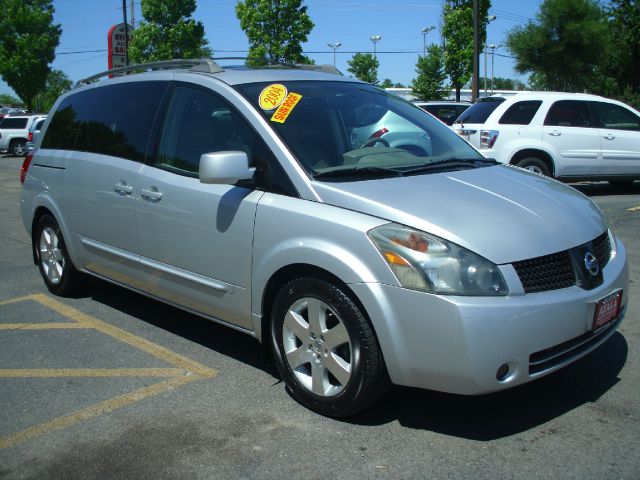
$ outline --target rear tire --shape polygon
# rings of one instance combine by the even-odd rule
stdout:
[[[11,143],[10,150],[13,156],[25,156],[27,152],[26,144],[27,143],[21,140],[16,140]]]
[[[388,389],[389,381],[381,351],[374,332],[367,318],[358,305],[340,288],[323,280],[311,278],[298,278],[284,285],[276,296],[272,311],[270,339],[277,367],[290,394],[303,405],[321,414],[332,417],[341,417],[352,415],[369,407],[378,401]]]
[[[541,159],[537,157],[525,157],[525,158],[518,160],[515,165],[531,172],[546,176],[551,176],[550,170],[547,164]]]
[[[46,286],[51,293],[61,296],[68,296],[78,291],[81,285],[82,274],[76,270],[71,261],[59,225],[52,216],[44,214],[39,220],[35,229],[33,238],[36,261]]]

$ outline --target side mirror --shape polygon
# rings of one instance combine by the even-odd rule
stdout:
[[[248,158],[246,152],[236,151],[223,151],[225,152],[207,153],[201,155],[199,166],[199,179],[201,183],[208,184],[234,184],[240,180],[247,180],[252,178],[256,168],[249,168]]]

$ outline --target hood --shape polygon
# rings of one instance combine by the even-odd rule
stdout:
[[[352,182],[313,182],[313,187],[324,203],[364,213],[431,233],[471,250],[497,264],[509,263],[562,251],[588,242],[606,230],[606,222],[600,209],[587,197],[567,185],[517,168],[502,165],[452,172]]]

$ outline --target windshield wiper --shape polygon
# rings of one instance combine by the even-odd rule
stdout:
[[[461,169],[465,169],[478,168],[487,166],[498,165],[498,163],[495,159],[481,158],[468,159],[458,158],[450,158],[452,159],[442,160],[425,164],[418,167],[405,170],[401,173],[410,175],[423,172],[436,171],[441,171]]]
[[[359,178],[370,178],[393,177],[401,176],[405,173],[398,170],[386,168],[369,166],[370,167],[354,167],[345,169],[341,168],[322,172],[318,172],[313,174],[314,179],[339,178],[343,177],[348,178],[358,177]]]

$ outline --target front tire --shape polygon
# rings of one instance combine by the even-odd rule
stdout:
[[[381,351],[371,325],[359,306],[340,288],[323,280],[312,278],[298,278],[286,284],[276,296],[272,314],[270,339],[277,367],[291,395],[303,405],[321,414],[333,417],[342,417],[354,414],[369,407],[379,400],[387,390],[389,382]]]
[[[71,261],[59,226],[55,219],[49,215],[43,215],[39,220],[35,229],[34,246],[37,264],[46,286],[51,293],[61,296],[68,296],[76,292],[81,284],[81,273],[76,270]]]
[[[551,172],[547,164],[541,159],[537,157],[526,157],[516,162],[515,165],[519,167],[529,171],[535,173],[545,176],[551,176]]]

